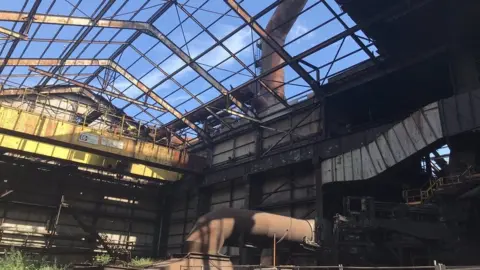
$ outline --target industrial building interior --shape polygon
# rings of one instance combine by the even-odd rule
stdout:
[[[326,265],[377,267],[437,266],[437,262],[450,266],[480,265],[480,134],[479,25],[480,1],[471,0],[139,0],[21,0],[0,2],[0,252],[14,248],[30,254],[39,254],[65,264],[90,262],[99,254],[109,254],[113,263],[137,257],[151,258],[156,262],[147,269],[298,269]],[[292,265],[298,268],[283,268],[279,265]]]

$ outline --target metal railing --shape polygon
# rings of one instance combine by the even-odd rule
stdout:
[[[447,266],[443,264],[439,263],[434,263],[434,265],[428,266],[343,266],[342,264],[330,266],[303,266],[283,265],[275,267],[269,267],[257,265],[237,265],[233,266],[233,270],[302,270],[306,269],[339,270],[344,270],[348,269],[353,270],[395,270],[406,269],[404,270],[412,269],[416,269],[421,270],[421,269],[444,270],[448,269],[455,270],[474,270],[472,269],[480,270],[480,266],[466,266],[466,268],[463,266]]]
[[[426,202],[432,198],[439,189],[460,184],[470,180],[473,173],[472,171],[473,167],[469,166],[464,172],[458,175],[442,177],[435,179],[430,180],[423,188],[417,189],[407,190],[403,191],[403,196],[407,203],[408,204],[421,204]]]

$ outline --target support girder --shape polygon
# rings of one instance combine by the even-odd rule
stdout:
[[[11,30],[3,27],[0,27],[0,33],[7,35],[7,36],[19,39],[27,40],[27,36],[25,35]]]
[[[137,79],[125,69],[113,61],[106,59],[70,59],[63,61],[59,59],[31,59],[25,58],[21,59],[12,58],[8,59],[0,59],[0,65],[11,66],[57,66],[61,65],[66,66],[103,66],[108,67],[117,72],[156,102],[177,118],[179,119],[198,134],[206,143],[210,143],[212,141],[207,134],[199,127],[194,123],[185,118],[183,114],[178,111],[162,98]]]
[[[95,21],[89,18],[73,17],[50,15],[40,14],[36,14],[32,22],[50,24],[70,25],[81,26],[92,26],[108,28],[113,28],[130,29],[142,31],[156,38],[173,52],[177,56],[181,59],[204,79],[208,82],[223,95],[229,98],[233,104],[234,104],[245,113],[255,116],[253,112],[240,101],[231,95],[227,89],[204,69],[185,53],[165,35],[158,29],[150,23],[134,21],[110,20],[101,19]],[[0,21],[25,21],[26,13],[1,11],[0,14]],[[162,82],[154,86],[154,88]],[[152,92],[148,91],[145,94]]]
[[[324,93],[320,90],[320,86],[318,82],[300,65],[298,61],[293,60],[293,57],[281,46],[254,20],[252,18],[235,0],[224,0],[227,5],[246,23],[250,25],[251,27],[262,39],[264,41],[287,63],[288,63],[295,72],[302,77],[305,81],[312,89],[316,94],[316,95],[323,96]]]
[[[39,91],[37,91],[36,88],[25,88],[5,89],[2,91],[0,91],[0,96],[19,96],[23,95],[44,94],[62,94],[75,93],[79,93],[83,92],[83,88],[82,87],[74,86],[61,86],[63,87],[47,88],[42,89]]]

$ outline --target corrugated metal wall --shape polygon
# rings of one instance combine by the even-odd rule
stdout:
[[[311,136],[315,134],[319,134],[320,128],[320,108],[293,113],[285,113],[282,119],[269,123],[263,124],[266,128],[260,128],[262,144],[262,149],[266,150],[277,143],[281,139],[280,145],[290,144],[295,139]],[[256,143],[257,137],[256,132],[251,132],[232,138],[217,144],[213,147],[212,161],[212,165],[217,166],[233,160],[254,156],[256,151]],[[291,130],[291,133],[286,136],[283,135]]]
[[[426,106],[414,113],[385,132],[378,134],[376,139],[360,147],[344,153],[338,156],[322,161],[322,179],[323,183],[341,181],[362,180],[371,178],[383,172],[398,163],[442,138],[443,134],[439,107],[437,102]]]
[[[71,213],[76,213],[82,222],[99,233],[106,238],[110,245],[130,249],[132,256],[152,256],[157,216],[159,209],[159,187],[142,187],[124,183],[117,184],[93,179],[82,174],[64,172],[57,168],[50,171],[44,167],[40,170],[35,169],[36,165],[28,165],[28,163],[17,163],[16,166],[0,162],[0,191],[13,190],[13,192],[3,198],[0,203],[0,246],[7,247],[11,245],[24,247],[39,250],[43,250],[51,234],[51,246],[48,253],[71,255],[68,262],[82,262],[86,260],[92,255],[92,251],[105,252],[104,248],[82,228]],[[52,230],[55,222],[62,195],[67,205],[61,208],[56,231]]]
[[[170,231],[168,241],[168,253],[181,253],[181,244],[190,231],[195,220],[194,216],[201,204],[207,202],[206,208],[200,211],[204,213],[212,210],[222,208],[244,208],[255,209],[303,219],[314,218],[316,213],[314,205],[315,201],[315,188],[312,165],[300,168],[295,166],[278,170],[268,175],[257,175],[233,179],[196,190],[192,190],[186,194],[179,194],[175,197],[170,224]],[[240,252],[239,247],[225,247],[220,252],[234,257],[233,261],[238,263]],[[202,194],[204,202],[199,197],[195,194]]]

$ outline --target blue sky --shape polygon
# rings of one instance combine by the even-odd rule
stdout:
[[[148,61],[140,57],[136,50],[144,54],[169,74],[185,64],[181,59],[173,55],[169,49],[150,36],[143,34],[116,60],[119,64],[149,87],[152,87],[166,77]],[[305,8],[314,6],[298,18],[287,38],[286,50],[294,56],[341,32],[345,29],[337,20],[333,20],[322,27],[307,34],[306,33],[334,17],[319,0],[309,0]],[[71,43],[56,42],[51,45],[38,39],[74,39],[85,29],[77,26],[41,25],[34,23],[27,34],[32,40],[20,41],[11,57],[38,58],[59,58],[64,50],[68,49]],[[187,18],[186,14],[174,5],[153,24],[165,34],[193,58],[215,43],[193,20]],[[173,77],[200,100],[197,101],[171,81],[167,81],[153,90],[181,112],[185,113],[220,95],[218,91],[212,88],[188,66]],[[217,22],[211,24],[230,8],[221,0],[211,0],[206,2],[201,0],[180,1],[188,12],[194,13],[194,17],[211,31],[219,40],[244,23],[231,11]],[[145,0],[126,1],[118,0],[102,18],[107,19],[145,21],[162,6],[163,0],[151,0],[139,14],[133,17],[133,12],[137,10],[144,4]],[[94,0],[82,0],[77,10],[72,7],[80,0],[43,0],[37,12],[58,15],[69,15],[81,17],[92,16],[101,2]],[[247,65],[251,65],[254,60],[255,46],[247,46],[259,37],[246,26],[223,43]],[[228,89],[239,85],[251,79],[250,73],[244,70],[232,77],[232,73],[244,69],[237,61],[231,58],[209,72]],[[106,59],[122,44],[93,44],[81,43],[70,58],[85,58]],[[118,43],[124,42],[135,31],[131,30],[105,29],[95,27],[87,36],[85,40],[104,41],[112,39]],[[287,98],[298,98],[308,94],[309,87],[291,68],[287,67],[285,81],[294,80],[285,89]],[[304,59],[316,66],[323,66],[333,60],[341,42],[340,41]],[[228,53],[219,46],[196,61],[207,70],[229,57]],[[368,58],[364,51],[358,51],[336,63],[330,72],[332,74]],[[120,76],[112,85],[133,98],[139,96],[142,92]],[[252,17],[273,1],[245,0],[240,4]],[[41,81],[42,77],[9,78],[8,85],[33,87]],[[359,50],[359,46],[349,36],[344,42],[338,57],[344,56]],[[87,75],[94,72],[98,67],[64,67],[59,72],[67,74],[80,72]],[[127,113],[149,122],[152,118],[133,105],[124,108]],[[4,3],[0,6],[1,10],[20,11],[26,1],[9,1],[8,5]],[[6,67],[1,75],[28,73],[28,67]],[[162,115],[156,111],[148,110],[151,115],[158,117],[161,122],[166,123],[174,119],[173,115],[166,113]],[[10,22],[0,22],[0,26],[18,31],[21,25]],[[271,11],[257,20],[264,28],[274,11]],[[128,103],[114,98],[113,103],[119,107],[123,107]],[[343,12],[333,0],[326,0],[339,13]],[[346,14],[341,17],[351,28],[354,24]],[[1,51],[0,57],[4,58],[12,42],[7,42],[6,48]],[[23,12],[28,12],[34,1],[29,0]],[[319,69],[322,76],[326,75],[329,65]],[[100,87],[100,83],[95,79],[91,84]],[[70,77],[82,81],[84,77]],[[182,28],[178,27],[180,21],[184,21]],[[49,84],[60,83],[51,79]],[[48,71],[52,67],[40,67]],[[102,71],[101,77],[109,76]],[[202,10],[194,11],[201,6]],[[188,45],[184,47],[186,38]],[[365,45],[369,43],[362,39]],[[152,100],[146,101],[153,104]],[[361,32],[356,33],[363,36]]]

